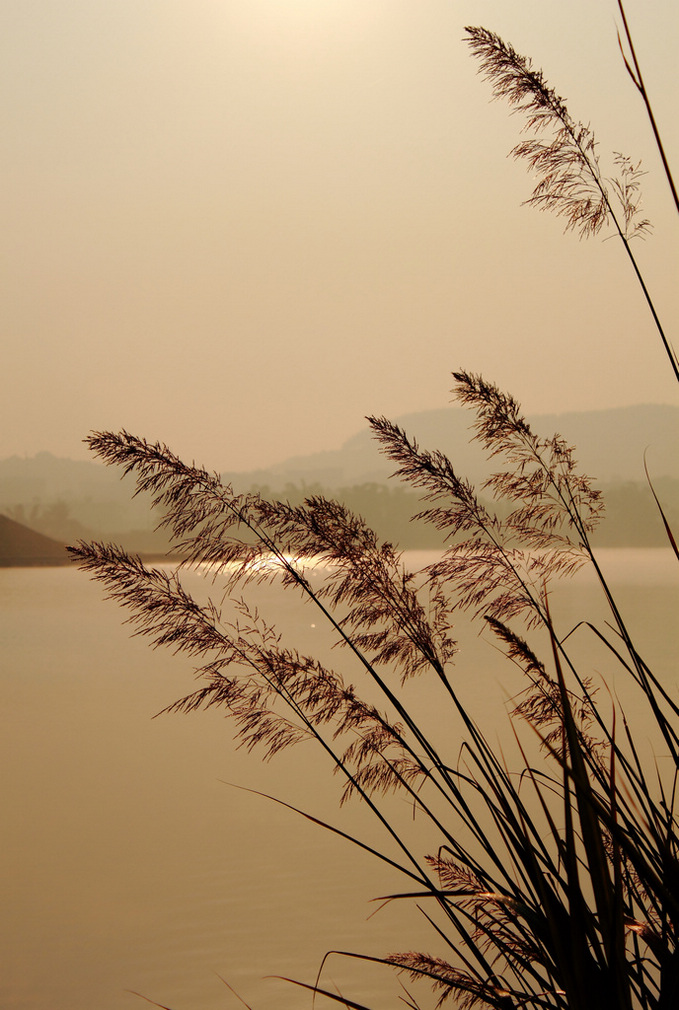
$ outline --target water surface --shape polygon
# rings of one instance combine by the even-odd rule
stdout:
[[[323,758],[305,746],[267,765],[233,747],[229,725],[218,712],[152,718],[159,710],[192,689],[191,662],[150,648],[121,623],[121,611],[83,573],[63,569],[0,569],[0,639],[2,643],[2,937],[0,1005],[7,1010],[126,1010],[147,1005],[131,989],[177,1010],[208,1010],[240,1006],[218,976],[222,976],[257,1010],[310,1005],[301,991],[263,976],[281,974],[312,981],[325,951],[337,948],[377,953],[428,945],[430,934],[415,910],[393,904],[377,914],[369,899],[402,886],[401,881],[367,856],[280,806],[225,783],[264,790],[379,841],[379,831],[353,807],[337,813],[338,783]],[[600,555],[647,656],[669,687],[675,688],[679,591],[675,564],[667,550],[607,550]],[[495,649],[461,622],[463,649],[456,667],[456,682],[472,708],[501,734],[514,681]],[[356,966],[332,959],[325,981],[335,980],[350,997],[390,1006],[399,992],[391,976],[377,970],[360,977]],[[325,648],[324,631],[312,611],[285,600],[275,589],[267,602],[304,649]],[[554,605],[565,628],[601,610],[591,578],[584,573],[557,594]],[[444,734],[449,726],[419,682],[412,696]],[[583,634],[577,645],[584,659],[605,670],[608,658]],[[333,661],[344,669],[349,659],[334,652]],[[615,677],[615,688],[624,696],[627,686]],[[410,558],[417,566],[427,558],[419,552]]]

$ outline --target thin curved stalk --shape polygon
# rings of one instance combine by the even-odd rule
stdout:
[[[619,32],[618,33],[618,40],[624,63],[630,77],[641,96],[647,111],[649,119],[663,167],[677,212],[679,213],[679,197],[658,127],[655,118],[648,93],[646,89],[622,0],[617,0],[624,28],[626,39],[632,59],[633,68],[630,64],[625,54]]]

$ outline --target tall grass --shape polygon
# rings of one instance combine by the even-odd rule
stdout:
[[[381,416],[368,419],[377,441],[402,478],[423,496],[422,518],[441,532],[442,556],[418,572],[407,571],[399,552],[340,502],[313,495],[298,505],[235,492],[214,474],[182,462],[167,448],[126,433],[95,433],[88,440],[97,457],[135,475],[138,490],[149,493],[183,560],[177,570],[153,569],[113,544],[81,542],[71,553],[127,609],[138,632],[193,659],[200,686],[171,706],[173,712],[220,706],[231,717],[240,743],[264,757],[309,740],[329,755],[344,784],[343,800],[357,799],[370,809],[386,834],[384,851],[331,827],[403,875],[404,887],[388,899],[417,902],[431,924],[433,941],[446,956],[408,949],[378,957],[344,951],[344,956],[385,964],[432,989],[437,1003],[453,998],[460,1007],[661,1010],[679,1005],[679,838],[675,802],[679,761],[679,705],[641,656],[591,545],[590,537],[603,511],[601,496],[577,465],[573,448],[558,436],[534,433],[514,399],[480,376],[461,370],[454,373],[453,396],[473,413],[476,440],[497,468],[481,488],[499,504],[490,509],[442,452],[424,450],[402,429]],[[530,203],[554,211],[585,236],[610,225],[625,246],[676,376],[677,364],[631,250],[632,238],[649,229],[639,210],[639,166],[620,156],[612,184],[602,175],[591,130],[576,123],[540,73],[491,31],[469,27],[466,38],[496,92],[525,114],[534,137],[524,138],[515,151],[539,175]],[[463,610],[485,624],[526,683],[511,715],[515,764],[510,764],[469,710],[456,684],[453,620]],[[284,644],[273,625],[247,601],[248,586],[275,579],[316,607],[345,650],[345,674]],[[584,564],[595,572],[609,614],[606,624],[563,629],[552,616],[550,586]],[[633,712],[628,714],[576,655],[575,641],[606,649],[634,692]],[[421,677],[435,685],[454,733],[443,747],[408,701],[407,681]],[[421,852],[387,796],[402,795],[435,839],[433,851]],[[216,589],[208,603],[196,602],[182,581],[183,569],[208,564]],[[635,719],[641,711],[654,727],[658,761],[647,761],[635,732]],[[621,4],[628,68],[652,116]],[[362,1004],[324,988],[321,977],[300,984],[352,1008]]]

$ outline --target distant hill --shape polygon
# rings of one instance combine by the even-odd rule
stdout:
[[[69,564],[69,558],[64,545],[25,526],[3,515],[0,515],[0,567],[23,566],[51,566]]]
[[[643,470],[644,450],[655,487],[663,490],[663,501],[674,517],[679,499],[679,407],[644,405],[606,410],[534,416],[528,419],[536,432],[547,437],[559,432],[575,448],[580,469],[605,487],[610,509],[601,535],[614,539],[599,542],[632,544],[663,543],[664,533],[658,524]],[[133,498],[133,479],[121,479],[119,470],[94,461],[75,461],[41,453],[31,458],[14,457],[0,461],[0,513],[63,544],[81,539],[111,539],[138,553],[161,554],[170,546],[166,534],[154,530],[158,520],[144,497]],[[304,488],[313,487],[339,496],[377,526],[378,532],[408,546],[430,544],[432,529],[417,533],[407,518],[419,509],[418,496],[398,481],[388,481],[394,466],[381,455],[367,425],[336,450],[291,457],[266,470],[224,473],[222,477],[240,491],[257,487],[297,500]],[[441,449],[450,457],[458,473],[478,484],[499,464],[487,461],[480,445],[472,440],[472,413],[459,407],[408,414],[395,419],[422,448]]]
[[[154,532],[158,519],[150,510],[148,500],[142,497],[133,498],[134,484],[130,478],[122,479],[118,470],[95,461],[73,461],[44,452],[28,458],[13,457],[0,461],[0,511],[18,523],[65,543],[72,543],[79,539],[99,538],[117,540],[125,533],[125,543],[134,551],[159,552],[166,550],[167,538]]]
[[[576,457],[582,471],[602,483],[644,480],[643,457],[646,449],[649,469],[653,477],[679,477],[679,407],[659,405],[642,405],[605,410],[529,416],[528,420],[535,432],[548,437],[557,433],[576,448]],[[266,470],[225,473],[225,477],[239,488],[261,484],[278,491],[287,484],[318,483],[328,488],[387,481],[394,468],[380,453],[376,442],[367,426],[337,450],[290,458]],[[482,448],[471,440],[473,413],[462,408],[450,408],[413,413],[394,419],[424,449],[439,449],[448,455],[459,474],[478,483],[493,469],[485,460]]]

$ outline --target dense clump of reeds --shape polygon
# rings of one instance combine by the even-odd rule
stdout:
[[[541,439],[530,429],[513,400],[477,376],[458,372],[454,393],[477,413],[477,439],[506,465],[489,479],[486,487],[514,505],[503,520],[488,510],[443,454],[423,451],[404,432],[381,417],[369,420],[385,451],[398,465],[400,475],[426,494],[422,517],[445,533],[465,533],[436,562],[417,574],[404,571],[398,553],[339,503],[316,497],[297,506],[234,493],[206,471],[185,465],[167,449],[123,433],[93,435],[89,443],[100,457],[136,474],[139,489],[150,492],[188,565],[209,561],[222,593],[233,597],[251,580],[277,579],[308,597],[324,614],[382,696],[382,706],[364,701],[354,686],[318,660],[285,647],[272,627],[240,601],[229,623],[221,605],[196,603],[182,586],[181,573],[153,570],[109,544],[83,544],[73,550],[80,562],[132,611],[132,622],[156,644],[170,646],[200,660],[201,687],[171,707],[182,712],[216,704],[229,711],[242,743],[267,755],[311,737],[329,753],[345,780],[345,795],[355,794],[371,807],[401,851],[401,861],[382,856],[409,878],[411,896],[433,899],[443,920],[435,926],[457,955],[449,962],[410,950],[384,960],[433,983],[443,996],[458,992],[467,1005],[585,1007],[663,1006],[657,1000],[679,982],[676,954],[679,870],[673,785],[650,782],[621,715],[620,739],[593,702],[594,684],[576,668],[549,612],[548,581],[594,559],[587,538],[603,507],[598,494],[577,470],[572,451],[560,438]],[[459,699],[451,672],[456,650],[450,622],[456,608],[470,609],[486,621],[511,659],[524,669],[528,687],[514,713],[534,727],[551,761],[551,770],[522,769],[534,795],[522,790]],[[416,676],[436,679],[465,728],[464,758],[441,751],[401,700],[399,681]],[[636,651],[613,602],[614,633],[604,639],[653,710],[666,747],[676,760],[679,750],[674,718],[679,712]],[[380,794],[399,789],[430,822],[438,838],[438,851],[423,858],[412,851],[396,824],[380,808]],[[540,660],[516,628],[516,621],[546,629],[553,655]],[[464,822],[473,842],[461,843],[458,822]],[[324,561],[311,583],[306,567]]]
[[[212,473],[183,463],[166,447],[123,433],[94,433],[88,444],[101,459],[135,475],[138,490],[149,493],[184,561],[174,570],[152,569],[114,545],[92,543],[71,548],[76,559],[127,608],[139,632],[196,660],[199,687],[170,708],[181,712],[219,705],[232,717],[239,741],[267,757],[306,739],[323,748],[344,780],[344,797],[357,796],[370,808],[390,838],[391,855],[353,839],[404,875],[408,890],[389,897],[419,900],[447,957],[409,950],[373,959],[432,985],[439,1004],[451,996],[463,1007],[662,1010],[679,1004],[679,838],[675,802],[679,756],[679,708],[639,654],[592,549],[589,537],[604,508],[599,494],[578,470],[573,448],[557,436],[545,438],[532,431],[514,400],[478,375],[457,371],[453,395],[475,414],[475,438],[498,467],[482,487],[504,506],[490,509],[442,452],[425,451],[398,426],[375,416],[368,421],[399,476],[423,494],[422,519],[440,531],[445,549],[438,560],[417,573],[405,570],[400,553],[342,504],[316,495],[296,505],[235,492]],[[624,159],[614,191],[622,203],[622,218],[615,216],[590,131],[572,122],[564,104],[528,62],[489,31],[468,28],[469,42],[497,91],[525,112],[542,137],[522,142],[516,152],[542,174],[530,202],[555,209],[585,235],[612,221],[625,244],[648,224],[638,219],[638,167]],[[648,765],[640,754],[633,727],[613,697],[598,707],[592,670],[581,670],[571,651],[572,636],[556,625],[550,609],[549,583],[584,564],[593,566],[610,611],[609,624],[580,629],[606,648],[636,689],[637,703],[649,711],[671,771]],[[468,710],[455,685],[453,618],[460,609],[485,622],[508,658],[524,672],[525,689],[513,712],[519,766],[512,771]],[[285,646],[276,630],[241,595],[249,583],[276,579],[319,609],[361,674],[361,688],[317,658]],[[404,682],[416,677],[434,681],[464,739],[444,751],[404,699]],[[396,790],[430,826],[434,851],[416,852],[383,797]],[[181,579],[184,566],[207,565],[220,590],[206,604],[195,601]],[[322,988],[319,981],[309,987],[353,1008],[361,1005]],[[528,755],[536,739],[545,759],[538,769]],[[546,655],[528,641],[533,629],[541,629]]]

